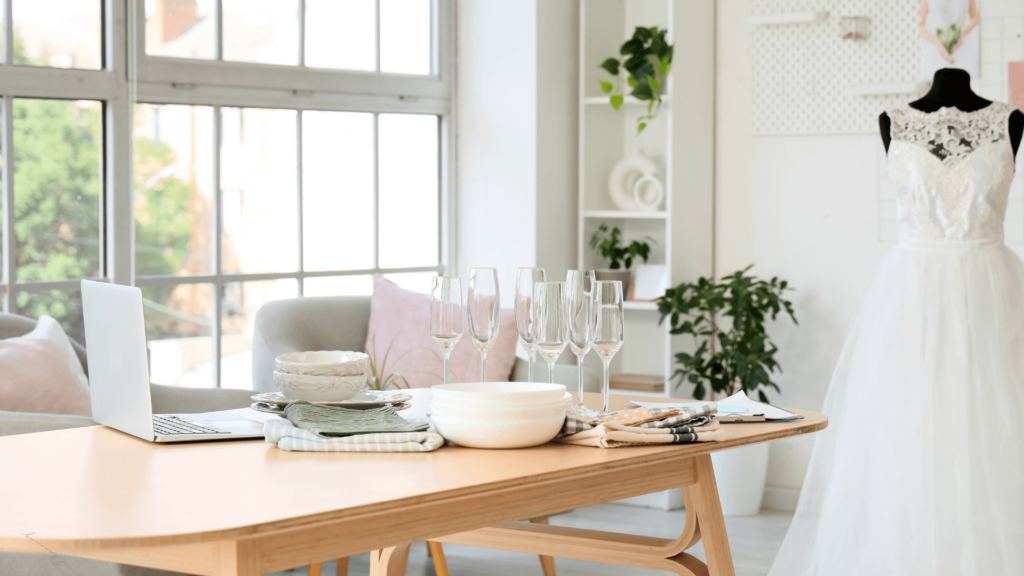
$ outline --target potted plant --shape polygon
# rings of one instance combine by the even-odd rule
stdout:
[[[792,304],[784,295],[791,289],[786,281],[775,277],[767,281],[746,274],[752,266],[724,277],[720,282],[703,277],[692,283],[686,283],[670,289],[657,301],[662,320],[670,319],[671,334],[685,334],[693,337],[694,351],[675,354],[676,361],[680,366],[673,377],[694,384],[693,396],[701,401],[709,391],[713,400],[720,393],[719,400],[742,390],[749,395],[756,393],[761,402],[768,403],[767,389],[780,391],[771,374],[782,370],[775,358],[778,349],[766,332],[767,319],[775,320],[781,312],[796,322]],[[752,515],[759,511],[764,490],[768,458],[768,443],[764,443],[712,454],[724,513],[731,515]]]
[[[656,27],[637,27],[632,37],[620,46],[621,61],[615,58],[608,58],[599,66],[615,77],[615,82],[600,81],[602,91],[610,95],[610,104],[618,112],[624,101],[620,70],[626,70],[626,82],[631,90],[630,95],[641,101],[647,101],[647,113],[637,119],[637,135],[646,128],[648,122],[656,117],[659,112],[671,68],[674,46],[667,43],[665,38],[667,31]]]
[[[651,248],[647,242],[635,240],[628,245],[623,245],[621,239],[621,232],[618,227],[614,227],[609,231],[607,224],[602,223],[591,237],[589,245],[597,254],[609,262],[609,269],[595,269],[595,276],[597,280],[617,280],[622,282],[624,297],[628,297],[631,275],[630,269],[635,258],[641,258],[646,264]]]

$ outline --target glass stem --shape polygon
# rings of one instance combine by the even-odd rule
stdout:
[[[446,350],[444,353],[444,384],[449,384],[449,364],[450,350]]]
[[[610,389],[610,373],[609,375],[611,357],[606,357],[602,356],[603,370],[603,397],[602,412],[606,414],[609,412]]]
[[[548,370],[549,374],[549,382],[550,384],[554,384],[554,361],[547,361]]]
[[[481,350],[481,358],[482,366],[481,371],[482,373],[481,382],[487,382],[486,371],[486,360],[487,350]]]
[[[533,375],[533,371],[535,356],[535,349],[530,348],[529,353],[528,352],[529,358],[528,382],[534,382]]]
[[[579,406],[582,402],[583,394],[584,390],[583,385],[583,365],[584,355],[577,355],[578,361],[578,387],[577,400],[576,405]]]

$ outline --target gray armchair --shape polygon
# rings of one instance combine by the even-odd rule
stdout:
[[[73,574],[84,576],[183,576],[177,573],[73,557],[62,556],[60,563],[54,563],[52,555],[0,553],[0,574],[11,574],[40,576]],[[154,413],[196,413],[245,407],[251,404],[250,391],[219,389],[192,389],[152,384],[151,389]],[[0,436],[4,436],[97,425],[92,419],[83,416],[16,412],[0,410]],[[21,336],[31,331],[37,325],[34,320],[18,315],[0,313],[0,339]],[[72,340],[72,344],[88,376],[87,352],[79,343]]]
[[[276,391],[272,378],[276,357],[284,353],[319,350],[340,350],[361,351],[365,349],[371,310],[370,296],[344,296],[340,297],[303,297],[276,301],[266,304],[258,311],[255,321],[252,358],[253,364],[253,389],[262,392]],[[555,381],[566,385],[573,391],[577,383],[577,374],[575,366],[558,363],[555,367]],[[527,381],[528,363],[518,356],[509,379],[513,381]],[[588,389],[600,388],[599,375],[585,368],[585,384]],[[535,369],[546,376],[546,367],[535,365]],[[539,358],[536,364],[544,364]]]

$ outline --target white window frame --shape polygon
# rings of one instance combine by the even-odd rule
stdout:
[[[304,278],[421,272],[444,273],[455,260],[454,223],[454,95],[455,29],[454,0],[432,0],[432,75],[427,76],[306,68],[304,64],[304,17],[300,18],[298,66],[223,61],[221,2],[217,1],[215,60],[206,60],[152,56],[145,54],[145,0],[103,0],[103,70],[88,70],[13,66],[12,0],[2,0],[4,13],[3,62],[0,72],[2,146],[3,276],[0,280],[4,312],[15,312],[17,293],[79,289],[79,279],[41,282],[17,282],[15,260],[12,99],[22,97],[103,101],[103,147],[100,279],[120,284],[148,287],[203,283],[214,285],[211,334],[217,387],[221,380],[221,304],[225,283],[296,278],[301,296]],[[307,111],[369,112],[374,114],[374,244],[372,269],[311,272],[303,270],[302,193],[302,164],[297,164],[298,216],[298,271],[252,274],[221,272],[221,205],[220,160],[221,106],[296,110],[297,155],[302,158],[302,112]],[[214,180],[212,273],[195,275],[134,276],[133,116],[135,103],[213,106],[214,110]],[[377,126],[380,113],[430,114],[439,116],[439,250],[437,266],[394,269],[379,268],[378,253]],[[377,17],[377,59],[379,69],[380,21]],[[305,14],[305,0],[299,0],[300,14]]]

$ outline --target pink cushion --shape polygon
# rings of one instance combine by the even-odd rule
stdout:
[[[429,295],[403,289],[381,276],[374,279],[371,314],[366,350],[381,363],[390,345],[387,361],[389,373],[400,372],[412,388],[423,388],[443,383],[443,355],[429,335]],[[508,381],[515,361],[515,348],[517,337],[513,310],[501,310],[498,335],[494,345],[487,355],[487,381]],[[480,382],[480,355],[471,342],[464,313],[464,334],[450,356],[450,382]]]
[[[47,314],[39,319],[36,327],[26,335],[0,341],[0,406],[0,410],[10,411],[91,416],[90,395],[86,376],[70,342],[59,323]]]

